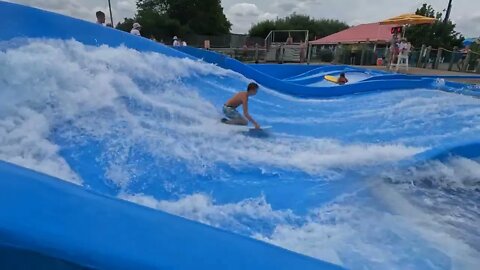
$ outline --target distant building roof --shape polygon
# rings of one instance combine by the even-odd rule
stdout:
[[[390,41],[392,37],[391,29],[395,25],[381,25],[378,23],[371,23],[369,24],[363,24],[349,28],[326,37],[310,42],[312,44],[321,45],[342,43],[345,44],[349,44],[361,42],[368,42],[366,41],[381,43],[386,43]]]

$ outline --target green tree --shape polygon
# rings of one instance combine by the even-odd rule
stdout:
[[[230,33],[231,24],[226,17],[223,11],[220,0],[137,0],[137,19],[141,22],[141,17],[146,16],[150,18],[164,19],[176,20],[184,29],[188,29],[197,34],[214,35]],[[158,15],[157,17],[152,15],[154,14]]]
[[[249,31],[249,35],[251,36],[260,37],[265,37],[271,32],[269,31],[278,30],[276,21],[272,20],[264,20],[266,21],[259,22],[251,27]]]
[[[116,26],[116,29],[123,30],[121,31],[129,32],[132,28],[135,21],[135,19],[131,18],[124,18],[124,21],[122,22],[118,22]]]
[[[436,48],[442,47],[443,48],[452,49],[455,45],[460,47],[464,39],[462,35],[454,30],[456,25],[449,21],[445,24],[441,19],[443,14],[434,10],[431,5],[423,4],[421,8],[417,9],[416,14],[438,19],[435,23],[430,25],[417,25],[411,26],[406,29],[406,37],[415,47],[419,47],[424,44]]]
[[[253,25],[249,31],[249,35],[252,36],[266,37],[270,31],[275,30],[309,30],[309,39],[313,39],[314,37],[321,38],[348,28],[349,26],[345,23],[337,20],[327,19],[314,19],[309,16],[305,15],[301,15],[293,13],[293,14],[284,18],[279,18],[275,20],[266,20]]]

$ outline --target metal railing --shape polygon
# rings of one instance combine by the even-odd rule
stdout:
[[[265,37],[265,41],[264,48],[265,46],[266,50],[269,50],[271,46],[271,45],[273,42],[273,31],[270,31],[266,38]]]
[[[274,45],[285,45],[300,44],[306,41],[308,41],[309,37],[309,30],[271,30],[265,39],[265,47],[268,51]],[[290,36],[292,38],[292,42],[291,44],[287,44],[287,40]]]
[[[267,50],[264,48],[258,47],[254,47],[256,48],[214,48],[210,50],[212,50],[225,55],[243,62],[255,62],[253,63],[265,62]]]
[[[413,49],[409,54],[408,58],[409,66],[420,68],[473,73],[480,73],[480,53],[472,51],[466,53],[459,51],[457,47],[452,50],[441,48],[435,49],[431,47],[423,46],[422,47]],[[387,48],[376,48],[374,51],[372,47],[364,46],[361,49],[346,45],[339,49],[326,49],[321,51],[330,50],[334,58],[330,61],[326,61],[322,58],[325,53],[319,54],[318,48],[314,48],[311,55],[312,62],[328,62],[336,64],[361,65],[376,65],[379,58],[382,58],[382,64],[387,66],[396,62],[396,56]]]

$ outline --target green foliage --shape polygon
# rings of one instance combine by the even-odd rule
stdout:
[[[322,49],[324,50],[320,50],[317,54],[318,58],[323,62],[328,62],[328,63],[333,61],[334,57],[334,55],[332,51],[327,49]]]
[[[249,31],[249,35],[251,36],[260,37],[266,37],[270,32],[271,31],[275,30],[279,30],[275,21],[271,20],[266,20],[253,25]]]
[[[266,37],[270,31],[275,30],[309,30],[310,34],[309,39],[313,39],[314,37],[321,38],[348,28],[349,26],[345,23],[337,20],[327,19],[314,19],[309,16],[305,15],[300,15],[293,13],[293,14],[284,18],[279,18],[275,20],[266,20],[253,25],[249,31],[249,35],[252,36]]]
[[[470,50],[476,53],[480,53],[480,43],[475,42],[473,43],[469,46],[469,48]]]
[[[421,8],[417,9],[416,14],[438,19],[435,23],[430,25],[417,25],[411,26],[406,29],[406,38],[416,47],[420,47],[424,44],[436,48],[442,47],[443,48],[451,49],[455,46],[460,47],[464,39],[462,35],[454,30],[456,25],[449,21],[445,24],[441,19],[443,15],[439,12],[437,12],[429,5],[423,4]]]
[[[220,0],[137,0],[137,13],[135,18],[125,18],[124,22],[118,24],[117,28],[129,32],[134,21],[139,22],[142,26],[142,35],[149,37],[152,35],[158,39],[175,35],[183,36],[189,33],[211,35],[228,34],[231,28],[231,24],[224,15]]]
[[[167,5],[166,13],[170,18],[178,20],[182,25],[186,25],[194,32],[198,34],[212,35],[221,34],[228,34],[231,28],[231,24],[224,15],[220,0],[161,0],[161,2],[171,2]]]
[[[122,22],[118,22],[115,28],[129,33],[133,26],[133,24],[135,21],[134,19],[130,18],[124,18],[124,21]]]

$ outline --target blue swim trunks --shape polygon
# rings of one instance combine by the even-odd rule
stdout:
[[[242,115],[236,110],[236,108],[225,105],[223,107],[223,112],[228,119],[232,120],[239,119],[243,119]]]

